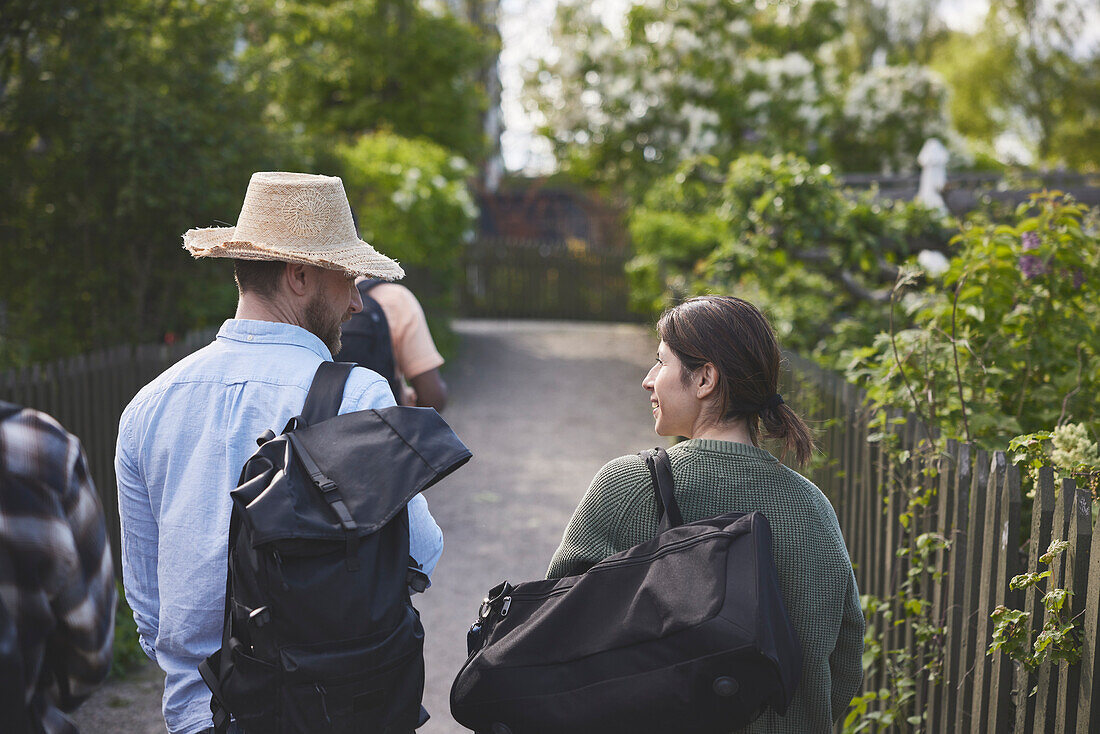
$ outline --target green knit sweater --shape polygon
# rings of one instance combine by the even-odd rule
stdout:
[[[841,716],[861,685],[864,621],[853,571],[834,510],[816,485],[779,462],[768,451],[741,443],[694,439],[677,444],[668,450],[677,487],[676,498],[686,523],[730,512],[762,511],[771,524],[780,589],[804,651],[802,677],[786,715],[781,718],[771,709],[744,731],[755,733],[828,733],[834,720]],[[580,573],[602,559],[654,537],[657,533],[656,502],[650,474],[640,456],[630,454],[611,461],[599,471],[565,531],[564,539],[551,562],[547,577],[555,578]]]

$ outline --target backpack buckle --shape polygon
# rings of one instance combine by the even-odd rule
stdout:
[[[254,625],[258,630],[270,622],[270,612],[267,606],[262,606],[252,610],[249,614],[249,622]]]

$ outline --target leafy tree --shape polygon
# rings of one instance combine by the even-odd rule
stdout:
[[[1076,0],[1054,3],[1031,0],[994,0],[982,28],[974,34],[954,34],[938,51],[931,64],[945,76],[954,94],[950,111],[961,133],[990,145],[1001,133],[1010,133],[1029,146],[1039,163],[1059,163],[1081,168],[1100,163],[1100,54],[1096,47],[1084,47],[1082,39],[1085,4]]]
[[[188,227],[233,223],[251,172],[267,168],[352,173],[337,149],[367,131],[388,130],[409,137],[421,137],[473,157],[482,151],[480,74],[491,48],[467,22],[399,0],[288,2],[276,0],[113,0],[76,2],[8,0],[0,17],[0,218],[0,367],[37,361],[215,323],[231,314],[235,295],[227,262],[192,262],[180,246],[180,236]]]
[[[526,83],[529,103],[545,120],[543,131],[554,144],[563,167],[575,174],[623,184],[636,193],[684,161],[701,154],[728,161],[748,152],[800,154],[815,162],[828,161],[848,170],[868,166],[895,170],[915,167],[915,156],[926,138],[948,132],[945,89],[936,76],[904,66],[881,69],[864,68],[845,30],[845,11],[834,1],[760,3],[705,0],[647,0],[630,7],[621,36],[604,26],[588,2],[560,2],[552,34],[556,46]]]
[[[265,91],[272,103],[267,109],[276,128],[299,125],[320,153],[331,152],[333,136],[347,140],[361,133],[386,129],[407,137],[423,137],[475,160],[485,151],[481,118],[486,102],[482,69],[494,50],[473,25],[450,14],[437,14],[424,9],[422,3],[394,0],[255,0],[243,39],[248,43],[241,62],[249,74],[248,85]]]
[[[263,100],[240,89],[231,64],[240,26],[234,3],[227,0],[160,2],[153,0],[107,0],[95,3],[18,3],[5,7],[0,60],[0,166],[3,170],[0,212],[3,264],[0,268],[0,301],[4,318],[0,340],[0,364],[33,361],[221,319],[231,304],[232,284],[224,268],[194,266],[180,246],[180,234],[190,226],[209,225],[235,211],[251,171],[278,165],[280,148],[260,123]]]

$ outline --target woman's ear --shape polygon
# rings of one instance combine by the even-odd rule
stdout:
[[[702,399],[708,398],[716,393],[718,378],[718,372],[716,368],[713,364],[708,362],[703,365],[696,371],[695,382],[697,398]]]

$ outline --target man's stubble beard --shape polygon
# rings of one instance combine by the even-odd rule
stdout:
[[[333,358],[341,351],[341,329],[343,321],[342,315],[332,314],[331,309],[323,296],[319,292],[307,303],[304,314],[305,322],[304,327],[320,339],[329,349]]]

